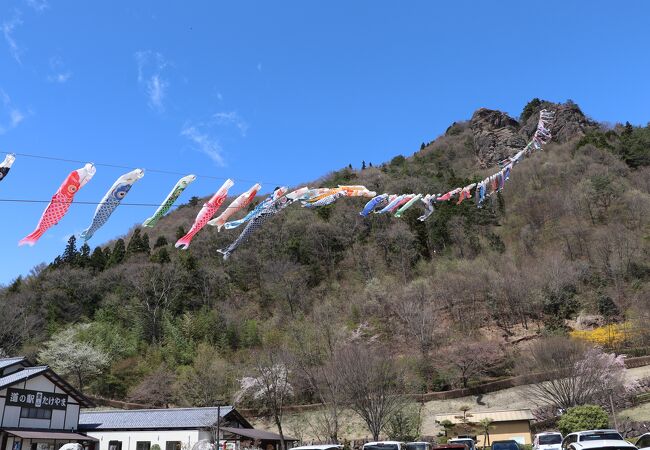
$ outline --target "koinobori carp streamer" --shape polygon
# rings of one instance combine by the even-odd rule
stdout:
[[[80,237],[87,241],[94,235],[94,233],[106,223],[115,210],[126,196],[135,182],[136,182],[144,176],[144,171],[141,169],[136,169],[119,177],[109,189],[100,202],[97,207],[90,226],[81,233]]]
[[[14,154],[7,154],[3,161],[0,164],[0,181],[2,181],[7,175],[16,159]]]
[[[196,180],[196,176],[191,174],[181,178],[175,185],[152,216],[143,222],[142,226],[147,227],[153,227],[157,224],[158,220],[166,214],[189,184]]]
[[[253,200],[261,188],[261,184],[257,183],[250,188],[250,189],[239,196],[216,218],[209,221],[208,224],[217,227],[217,231],[221,231],[221,229],[225,224],[229,217],[238,211],[248,206]]]
[[[26,245],[33,246],[46,231],[61,220],[68,211],[76,193],[94,176],[96,169],[92,163],[88,163],[82,168],[72,171],[66,178],[52,197],[50,202],[44,211],[34,231],[23,239],[19,241],[19,246]]]
[[[191,228],[188,233],[176,242],[175,247],[185,250],[188,248],[193,238],[212,218],[224,202],[227,196],[229,189],[235,184],[231,179],[227,179],[216,193],[212,197],[209,201],[204,204],[198,214]]]

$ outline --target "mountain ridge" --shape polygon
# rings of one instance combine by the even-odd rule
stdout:
[[[104,397],[148,401],[146,387],[164,378],[176,403],[200,405],[207,401],[191,393],[190,385],[211,360],[233,379],[249,372],[257,351],[281,341],[293,349],[297,330],[316,337],[326,324],[343,341],[366,341],[384,345],[407,365],[413,384],[423,391],[450,389],[460,382],[448,355],[460,352],[457,345],[491,346],[490,361],[473,378],[477,383],[513,374],[521,344],[513,345],[522,334],[534,336],[567,331],[569,320],[583,314],[597,314],[610,323],[631,321],[643,331],[624,345],[638,347],[650,345],[644,326],[650,289],[648,226],[650,208],[649,157],[650,129],[627,124],[609,128],[588,119],[574,103],[557,104],[533,99],[517,120],[498,110],[478,109],[468,121],[453,123],[445,133],[409,156],[396,155],[390,162],[361,169],[343,168],[317,180],[319,185],[362,184],[375,191],[437,193],[481,179],[492,172],[494,164],[524,146],[534,132],[540,108],[554,109],[553,142],[516,166],[504,190],[478,209],[472,202],[440,205],[428,222],[418,222],[419,211],[412,207],[401,219],[375,216],[364,220],[358,213],[367,199],[347,198],[315,211],[293,206],[266,224],[224,265],[216,251],[237,237],[239,230],[218,233],[208,226],[197,235],[186,253],[172,248],[174,241],[190,227],[203,200],[195,197],[161,219],[155,229],[134,228],[124,236],[94,249],[77,249],[74,241],[54,263],[0,290],[7,319],[0,327],[0,348],[11,354],[20,352],[44,361],[43,351],[61,333],[69,332],[72,341],[84,343],[108,355],[109,364],[91,379],[90,392]],[[296,401],[309,402],[313,394],[303,385]],[[219,392],[229,396],[235,387],[227,383]],[[417,334],[418,319],[427,326]]]

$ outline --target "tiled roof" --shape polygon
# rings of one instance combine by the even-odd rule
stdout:
[[[20,362],[24,361],[26,359],[23,357],[13,357],[11,358],[0,358],[0,370]]]
[[[24,369],[17,372],[12,373],[6,376],[0,378],[0,389],[32,377],[41,373],[48,371],[49,367],[47,366],[36,366],[34,367],[28,367]]]
[[[534,418],[530,409],[521,409],[519,410],[502,410],[474,412],[475,411],[468,411],[466,418],[469,422],[477,422],[486,418],[490,419],[494,422],[519,421],[533,420]],[[436,423],[444,420],[448,420],[453,423],[457,424],[462,422],[463,413],[461,412],[455,413],[439,414],[435,416]]]
[[[97,430],[142,429],[155,429],[184,428],[195,429],[213,427],[217,422],[219,408],[213,407],[205,408],[180,408],[133,410],[91,411],[82,411],[79,418],[79,429],[84,431]],[[220,408],[221,418],[233,411],[232,406],[224,406]]]

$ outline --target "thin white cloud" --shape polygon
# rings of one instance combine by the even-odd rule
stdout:
[[[9,48],[9,50],[12,56],[18,63],[22,65],[21,56],[22,50],[17,43],[13,35],[14,32],[17,26],[19,26],[23,23],[20,17],[20,12],[17,10],[11,20],[3,22],[1,26],[2,32],[5,40]]]
[[[53,56],[55,57],[50,58],[50,73],[47,77],[48,82],[58,83],[62,84],[67,82],[72,76],[72,72],[66,69],[66,67],[62,59],[58,56]]]
[[[237,112],[233,111],[230,112],[219,112],[213,115],[214,119],[217,125],[231,125],[236,127],[244,138],[249,127],[248,123],[241,118]]]
[[[40,13],[44,11],[49,8],[49,4],[47,0],[26,0],[27,5],[38,13]]]
[[[164,100],[168,83],[156,74],[151,77],[147,82],[147,90],[149,97],[150,106],[159,111],[164,110],[163,100]]]
[[[158,112],[164,112],[164,103],[170,83],[161,75],[169,64],[161,53],[148,50],[135,52],[134,56],[136,61],[138,74],[137,77],[138,83],[144,87],[148,97],[148,103],[150,107]]]
[[[4,90],[0,89],[0,97],[2,101],[2,105],[0,108],[0,136],[15,128],[22,122],[23,122],[26,116],[22,111],[13,105],[10,97]]]
[[[64,73],[60,73],[53,75],[48,76],[48,81],[62,84],[67,82],[73,74],[70,72],[66,72]]]
[[[12,128],[16,127],[23,121],[25,117],[23,113],[17,109],[12,109],[10,112],[10,123]]]
[[[225,165],[224,159],[222,155],[223,151],[222,147],[216,139],[210,136],[207,132],[200,130],[199,126],[192,125],[188,123],[181,129],[181,135],[189,139],[195,146],[198,150],[206,155],[218,165],[223,166]]]

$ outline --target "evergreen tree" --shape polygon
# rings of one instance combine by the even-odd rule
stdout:
[[[98,272],[104,270],[106,263],[106,255],[100,246],[95,248],[90,257],[88,265],[91,269]]]
[[[148,254],[149,254],[151,249],[150,247],[150,243],[148,234],[145,232],[142,237],[142,251]]]
[[[130,256],[131,255],[138,252],[138,250],[141,246],[141,240],[140,229],[135,229],[130,239],[126,248],[126,254]]]
[[[629,122],[630,121],[626,121],[623,132],[624,137],[625,136],[630,136],[633,134],[634,128]]]
[[[165,247],[168,243],[167,239],[163,236],[159,236],[156,241],[154,245],[154,249],[161,247]]]
[[[196,196],[192,196],[189,201],[188,204],[189,206],[193,207],[198,205],[200,201],[200,198]]]
[[[177,240],[183,237],[186,233],[185,229],[181,226],[179,226],[176,230],[176,238]]]
[[[79,253],[76,247],[76,238],[73,234],[68,240],[67,244],[61,257],[62,262],[66,264],[73,265],[77,264],[77,260]]]
[[[85,243],[80,247],[80,251],[77,260],[77,265],[81,267],[86,267],[88,264],[90,260],[90,249],[89,244]]]
[[[366,163],[364,159],[362,162],[361,170],[365,170],[366,168]]]
[[[423,150],[426,146],[424,142],[422,142],[420,148],[420,150]]]
[[[19,292],[23,282],[23,278],[20,274],[10,285],[7,290],[10,293],[15,293]]]
[[[152,261],[157,263],[164,264],[171,262],[171,259],[168,251],[166,247],[161,247],[151,258]]]
[[[369,167],[372,168],[373,166],[372,162],[369,162]]]
[[[107,267],[112,267],[119,264],[124,260],[126,253],[126,248],[124,240],[120,238],[116,242],[107,263]]]

